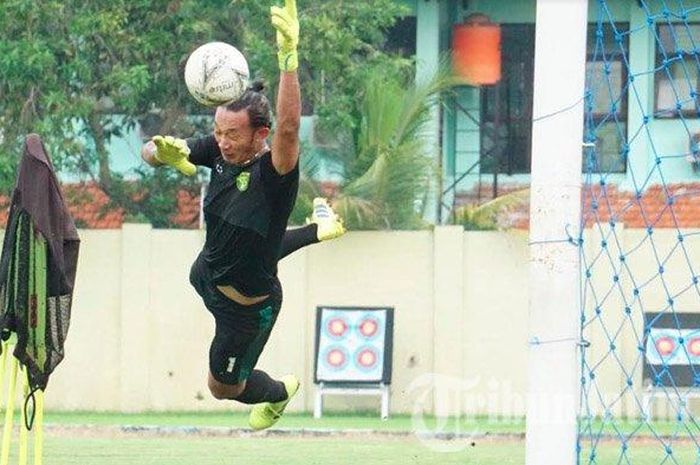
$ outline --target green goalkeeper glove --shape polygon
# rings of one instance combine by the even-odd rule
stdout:
[[[185,140],[172,137],[173,136],[162,136],[158,135],[151,138],[157,149],[154,156],[161,163],[172,166],[182,173],[187,176],[193,176],[196,172],[196,166],[188,160],[190,150]]]
[[[286,72],[296,71],[298,67],[298,56],[297,49],[299,41],[299,23],[297,13],[296,0],[285,0],[285,7],[281,8],[276,6],[271,6],[271,17],[272,23],[277,31],[278,54],[279,66],[280,70]]]

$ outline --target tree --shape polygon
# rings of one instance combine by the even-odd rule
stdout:
[[[465,230],[506,230],[512,228],[512,219],[508,217],[509,213],[515,210],[522,209],[528,205],[530,194],[530,188],[517,190],[497,197],[479,205],[475,204],[461,206],[455,209],[453,219],[453,224],[458,224],[463,226]]]
[[[428,191],[437,174],[433,154],[438,153],[438,147],[430,147],[426,123],[431,119],[431,107],[439,104],[442,95],[457,83],[447,66],[443,65],[432,79],[422,84],[414,84],[412,75],[387,72],[386,68],[375,68],[360,93],[360,113],[358,124],[350,126],[356,128],[344,134],[346,141],[341,147],[350,147],[343,157],[341,150],[342,171],[344,179],[335,205],[350,227],[356,229],[417,229],[427,226],[422,219],[422,212],[426,206]]]
[[[300,38],[300,75],[305,115],[316,114],[326,129],[346,129],[356,124],[358,115],[357,94],[368,78],[371,70],[380,67],[394,71],[412,68],[411,60],[385,50],[386,32],[395,22],[397,17],[407,13],[406,8],[395,0],[330,1],[318,0],[298,0],[302,34]],[[232,0],[231,4],[237,20],[230,29],[240,32],[241,42],[246,44],[246,54],[252,68],[276,87],[278,74],[276,61],[269,59],[276,53],[274,32],[269,26],[269,3],[246,0]]]
[[[155,224],[168,225],[162,214],[164,198],[170,198],[174,209],[176,189],[193,185],[176,174],[156,175],[150,170],[137,171],[138,184],[128,183],[113,170],[108,149],[108,143],[150,115],[157,115],[157,132],[188,136],[198,131],[187,115],[205,112],[188,95],[181,76],[186,57],[197,46],[210,40],[223,40],[234,44],[244,51],[255,74],[267,78],[272,85],[272,97],[278,74],[274,54],[274,30],[269,24],[269,3],[254,0],[71,0],[66,2],[53,0],[5,0],[0,18],[0,28],[4,33],[0,40],[0,190],[7,191],[14,182],[14,172],[22,136],[31,131],[40,133],[49,146],[59,169],[80,174],[98,184],[127,214],[145,216]],[[391,0],[369,0],[361,2],[328,2],[321,0],[299,0],[300,16],[303,30],[301,52],[304,63],[301,74],[307,109],[314,109],[329,128],[352,124],[353,101],[356,85],[363,80],[365,63],[380,63],[387,67],[404,67],[407,60],[382,52],[383,33],[403,10]]]
[[[181,82],[181,67],[192,45],[215,38],[217,5],[225,10],[226,2],[209,2],[152,0],[43,1],[12,0],[4,3],[0,27],[5,33],[0,43],[0,119],[4,132],[0,152],[3,162],[3,189],[8,190],[8,176],[23,135],[29,132],[40,133],[51,150],[58,169],[79,174],[97,183],[117,205],[125,209],[127,214],[153,216],[156,223],[167,223],[156,213],[162,209],[159,189],[171,192],[173,205],[175,201],[174,192],[183,181],[176,176],[139,173],[141,182],[128,184],[112,170],[107,144],[131,128],[152,108],[161,108],[164,115],[163,130],[176,130],[193,107]]]

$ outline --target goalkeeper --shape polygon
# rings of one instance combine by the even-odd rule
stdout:
[[[276,381],[263,371],[254,368],[273,327],[282,304],[282,290],[277,275],[277,262],[281,257],[304,245],[343,234],[342,226],[323,199],[315,201],[314,215],[327,220],[285,234],[286,226],[296,198],[299,180],[299,130],[301,110],[300,88],[297,74],[299,26],[295,0],[285,0],[285,8],[271,7],[272,23],[277,32],[279,66],[281,73],[276,105],[277,123],[269,149],[266,142],[271,131],[270,106],[259,84],[254,84],[239,100],[216,109],[213,136],[188,141],[158,136],[142,152],[144,159],[153,166],[170,165],[188,175],[194,174],[197,165],[211,168],[211,178],[203,209],[207,228],[204,246],[191,268],[190,281],[216,320],[215,336],[210,348],[208,386],[216,399],[230,399],[254,405],[249,418],[250,427],[257,430],[273,426],[299,387],[299,380],[291,374]]]

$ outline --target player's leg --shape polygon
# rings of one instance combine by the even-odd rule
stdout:
[[[313,202],[313,210],[312,215],[307,221],[308,225],[298,228],[287,230],[283,238],[281,248],[280,259],[303,247],[323,241],[334,239],[343,235],[345,231],[342,221],[330,206],[324,198],[315,198]]]
[[[288,395],[284,381],[278,381],[271,378],[268,374],[261,370],[253,369],[248,378],[237,383],[233,384],[224,383],[217,379],[211,371],[209,373],[208,386],[212,395],[217,399],[222,400],[234,400],[242,403],[251,405],[266,402],[280,402],[288,399]]]
[[[255,405],[252,409],[249,416],[249,425],[255,430],[260,430],[268,428],[274,425],[279,419],[283,413],[286,407],[293,397],[299,390],[300,383],[297,377],[293,375],[286,375],[281,380],[285,390],[286,396],[284,399],[275,402],[269,401]]]
[[[217,332],[210,350],[210,370],[208,378],[208,386],[212,395],[217,399],[235,400],[247,404],[257,404],[267,402],[279,402],[288,399],[289,395],[284,382],[275,380],[263,371],[250,368],[261,352],[260,345],[256,343],[257,337],[247,338],[248,343],[241,343],[240,336],[236,331],[222,325],[217,325]]]
[[[218,313],[216,320],[216,333],[210,349],[210,370],[208,384],[212,395],[218,399],[228,399],[247,404],[257,404],[251,413],[250,424],[255,429],[267,428],[276,422],[289,401],[298,390],[299,382],[295,376],[289,375],[278,381],[272,378],[265,372],[254,368],[270,335],[281,306],[281,293],[278,289],[268,300],[252,306],[241,306],[221,295],[222,301],[229,307],[227,314]],[[254,410],[261,405],[261,412]]]
[[[298,392],[300,384],[298,378],[293,375],[286,375],[280,381],[284,389],[284,396],[276,400],[266,400],[261,403],[251,401],[261,397],[259,393],[263,392],[264,388],[271,386],[272,380],[263,372],[253,369],[261,352],[269,337],[282,305],[282,295],[281,288],[277,286],[272,292],[272,297],[266,301],[269,305],[263,312],[261,321],[271,323],[261,325],[261,332],[251,349],[249,358],[251,374],[247,381],[249,387],[236,399],[240,401],[249,401],[256,404],[252,409],[249,416],[249,425],[255,430],[261,430],[270,427],[276,423],[293,397]],[[250,390],[252,398],[245,398],[245,394]],[[253,381],[257,387],[257,391],[253,390]]]
[[[259,305],[247,307],[239,306],[232,302],[230,306],[231,318],[217,317],[215,335],[210,348],[209,358],[210,370],[208,378],[208,386],[214,398],[234,400],[248,404],[254,404],[264,402],[275,402],[286,399],[287,395],[283,383],[272,379],[262,371],[253,369],[268,338],[275,318],[272,307],[266,301],[261,309]],[[245,317],[238,312],[249,312]]]
[[[210,367],[210,371],[208,375],[208,387],[213,397],[219,400],[232,400],[241,395],[246,386],[246,382],[244,379],[241,383],[231,384],[223,383],[215,378]]]

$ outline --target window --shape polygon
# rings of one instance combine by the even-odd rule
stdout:
[[[530,172],[532,117],[534,67],[535,24],[501,24],[502,76],[501,80],[497,85],[483,87],[481,91],[481,130],[480,173],[504,173],[509,175]]]
[[[583,163],[583,171],[625,173],[627,163],[623,148],[627,139],[627,88],[628,74],[625,58],[628,54],[629,42],[629,24],[617,23],[614,27],[610,24],[602,24],[600,28],[595,24],[589,25],[587,45],[586,88],[588,97],[585,102],[585,131],[588,136],[595,135],[595,151],[586,151]]]
[[[697,98],[700,82],[700,60],[698,48],[700,47],[700,23],[677,23],[673,24],[660,24],[657,28],[656,54],[655,93],[655,118],[700,117],[700,109]]]
[[[405,57],[411,57],[415,55],[416,51],[417,20],[415,16],[407,16],[397,18],[393,26],[386,31],[386,41],[384,47],[386,51],[400,54]]]
[[[530,172],[534,65],[534,50],[535,24],[502,24],[502,80],[497,85],[481,88],[481,173],[515,174]],[[629,23],[603,24],[598,35],[598,24],[589,24],[588,31],[586,77],[586,87],[591,97],[587,102],[585,126],[587,130],[596,136],[596,150],[589,153],[594,159],[584,160],[584,171],[588,170],[589,164],[595,172],[626,172],[626,160],[622,153],[627,136],[627,86],[628,74],[625,62],[629,47]]]

